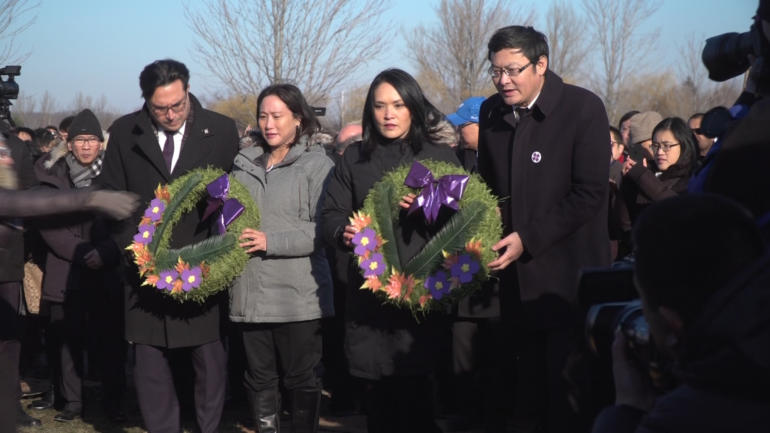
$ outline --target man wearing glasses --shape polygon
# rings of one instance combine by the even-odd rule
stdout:
[[[576,304],[578,275],[581,268],[608,266],[610,257],[607,222],[608,183],[610,150],[607,144],[608,119],[601,100],[587,90],[564,83],[560,77],[548,69],[548,46],[545,36],[531,27],[511,26],[496,30],[488,44],[489,73],[498,93],[488,98],[481,107],[478,160],[479,172],[501,201],[504,236],[493,248],[501,255],[488,266],[501,273],[501,297],[504,319],[513,307],[518,355],[514,422],[515,431],[571,431],[576,417],[570,408],[563,372],[567,357],[579,333]]]
[[[157,60],[146,66],[140,75],[140,86],[145,103],[142,109],[118,119],[112,126],[110,139],[99,183],[107,188],[135,192],[143,203],[149,203],[158,184],[166,184],[194,169],[208,166],[228,171],[238,150],[238,135],[234,120],[204,109],[189,90],[189,72],[185,65],[175,60]],[[226,356],[220,337],[220,308],[226,299],[226,292],[210,298],[202,305],[191,303],[183,304],[168,300],[159,294],[141,287],[137,270],[130,259],[125,258],[126,280],[125,331],[126,339],[133,343],[136,361],[134,377],[141,412],[147,429],[151,432],[180,431],[179,404],[174,386],[169,358],[181,355],[191,357],[195,376],[195,410],[199,430],[203,432],[217,431],[224,403],[226,374]],[[203,240],[209,236],[208,225],[202,224],[200,212],[191,212],[182,216],[175,228],[171,247],[175,248]],[[140,209],[118,231],[116,238],[119,247],[124,248],[130,243],[142,213]]]

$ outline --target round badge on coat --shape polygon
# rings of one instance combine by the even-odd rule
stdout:
[[[531,154],[531,158],[532,162],[537,164],[538,163],[541,161],[542,157],[541,153],[539,151],[535,151]]]

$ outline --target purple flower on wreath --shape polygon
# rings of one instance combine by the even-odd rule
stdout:
[[[450,283],[447,274],[443,271],[439,271],[434,274],[429,276],[423,286],[430,291],[432,297],[437,300],[440,300],[442,297],[450,292]]]
[[[172,270],[165,270],[160,272],[157,284],[156,285],[158,289],[165,289],[171,291],[173,288],[174,283],[179,275],[176,271]]]
[[[365,255],[366,251],[374,251],[377,245],[376,232],[371,228],[367,228],[357,233],[353,238],[352,241],[356,246],[354,250],[354,254],[361,256]]]
[[[144,217],[148,218],[153,222],[157,221],[161,218],[162,214],[165,209],[165,205],[164,201],[156,198],[151,201],[149,206],[144,213]]]
[[[201,267],[197,266],[191,269],[182,271],[181,276],[182,284],[183,282],[182,288],[185,292],[189,291],[193,288],[199,287],[201,283]]]
[[[474,275],[480,270],[480,263],[467,254],[459,255],[457,263],[451,266],[451,276],[459,279],[460,283],[464,284],[472,281]]]
[[[382,254],[378,253],[373,253],[369,258],[365,260],[360,263],[359,267],[364,270],[364,276],[365,278],[382,275],[385,271],[385,267],[384,260]]]
[[[146,245],[151,242],[155,231],[155,226],[151,224],[144,225],[140,225],[138,229],[139,229],[138,233],[134,236],[133,240],[137,243],[141,244]]]

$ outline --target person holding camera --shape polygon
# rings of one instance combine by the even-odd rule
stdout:
[[[651,206],[640,216],[633,233],[636,248],[635,279],[656,351],[669,361],[680,384],[671,391],[656,398],[647,378],[635,364],[624,335],[618,332],[613,347],[613,371],[616,393],[615,406],[604,410],[596,419],[593,432],[733,432],[766,431],[770,426],[770,397],[767,392],[770,387],[770,317],[767,313],[770,297],[770,261],[756,224],[750,213],[731,200],[717,195],[697,194],[667,199]]]

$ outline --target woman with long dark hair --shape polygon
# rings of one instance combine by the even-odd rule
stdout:
[[[626,161],[623,168],[623,181],[615,208],[623,231],[627,240],[630,239],[630,231],[639,214],[651,203],[687,192],[688,183],[695,166],[696,156],[696,139],[684,120],[677,117],[669,117],[658,123],[653,130],[651,149],[655,162],[656,169],[652,170],[646,166],[646,159],[641,165],[631,160]],[[630,244],[622,250],[629,251]]]
[[[317,430],[320,398],[320,384],[315,372],[321,358],[322,348],[320,318],[333,315],[331,276],[322,243],[316,233],[325,183],[333,166],[321,143],[332,139],[320,132],[320,124],[299,89],[291,84],[275,84],[264,89],[257,99],[259,131],[258,145],[241,150],[234,160],[234,177],[247,187],[259,208],[261,219],[261,227],[244,229],[240,238],[242,247],[252,255],[243,273],[237,278],[231,291],[230,320],[241,324],[244,348],[248,364],[244,380],[257,432],[280,432],[279,379],[291,395],[292,431],[312,432]]]
[[[372,292],[358,289],[364,281],[351,261],[346,307],[346,324],[345,345],[351,375],[367,380],[366,412],[368,432],[425,432],[438,431],[433,419],[431,386],[428,378],[442,339],[448,336],[449,326],[437,315],[425,317],[418,324],[409,311],[381,302]],[[364,106],[362,121],[363,130],[362,141],[349,146],[334,171],[324,200],[323,233],[327,242],[349,250],[355,232],[348,219],[354,211],[360,209],[370,189],[388,171],[417,160],[429,159],[460,164],[450,146],[436,143],[433,136],[444,116],[425,97],[413,77],[400,69],[388,69],[377,75],[370,86]],[[402,209],[401,222],[394,229],[400,259],[403,264],[424,247],[432,233],[419,218],[406,218]]]

